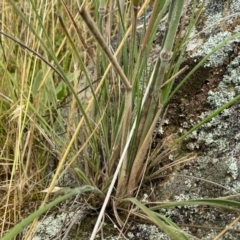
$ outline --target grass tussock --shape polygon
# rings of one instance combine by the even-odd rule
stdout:
[[[29,217],[24,227],[49,208],[44,206],[47,202],[55,199],[50,194],[61,178],[67,172],[71,172],[81,185],[90,185],[74,191],[66,192],[66,196],[53,202],[53,206],[71,196],[84,192],[98,189],[97,193],[89,195],[89,203],[96,207],[103,206],[92,236],[93,240],[106,207],[110,203],[116,218],[121,226],[117,210],[121,208],[127,208],[130,202],[137,205],[153,222],[174,239],[180,236],[185,236],[179,229],[177,233],[171,229],[178,229],[174,224],[159,216],[136,200],[137,195],[144,181],[149,181],[159,175],[162,171],[192,159],[185,156],[160,170],[158,165],[177,149],[182,138],[169,141],[172,137],[165,139],[157,139],[157,134],[167,113],[167,106],[173,95],[190,76],[208,58],[204,58],[175,89],[173,80],[187,69],[179,69],[185,53],[186,43],[202,11],[202,5],[197,9],[197,1],[191,6],[184,5],[184,1],[123,1],[85,1],[81,2],[71,1],[22,1],[4,0],[0,4],[1,39],[0,46],[1,55],[0,66],[1,79],[0,90],[0,194],[1,236],[21,220],[36,210],[37,214]],[[160,50],[156,55],[156,61],[149,64],[148,58],[153,48],[153,42],[159,25],[164,23],[165,31]],[[199,127],[224,109],[223,107],[192,129],[187,134]],[[187,8],[191,9],[187,24],[183,13]],[[150,19],[146,17],[149,4],[152,8]],[[142,27],[138,29],[139,19],[143,22]],[[35,220],[29,233],[34,229]],[[153,142],[158,144],[152,149]],[[47,189],[46,194],[41,191]],[[41,207],[44,211],[37,211]]]

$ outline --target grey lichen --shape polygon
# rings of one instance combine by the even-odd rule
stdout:
[[[216,29],[220,27],[220,24],[219,23],[222,19],[223,18],[222,13],[218,12],[217,13],[213,15],[209,15],[206,21],[205,20],[204,28],[204,32],[205,36],[210,36],[210,35],[214,29]]]
[[[223,1],[215,0],[209,0],[211,1],[206,1],[207,3],[205,10],[205,13],[209,16],[215,15],[216,13],[220,13],[219,14],[223,12],[224,6],[224,5]]]
[[[235,93],[233,91],[227,92],[229,91],[216,91],[218,92],[209,91],[208,94],[208,102],[210,103],[211,107],[215,109],[221,107],[221,106],[229,101],[235,97]]]
[[[220,43],[228,37],[231,36],[231,33],[227,31],[223,32],[220,32],[215,35],[209,37],[209,38],[204,44],[201,49],[200,49],[192,55],[192,57],[205,56],[211,52],[216,46],[216,45]],[[229,52],[232,51],[232,42],[228,42],[223,48],[221,48],[216,52],[210,56],[208,60],[204,65],[206,67],[214,66],[216,67],[221,66],[228,55]]]
[[[238,0],[232,0],[228,1],[230,2],[230,10],[231,14],[238,12],[240,12],[240,1]]]
[[[239,127],[239,117],[238,119],[239,109],[238,104],[236,104],[233,107],[226,109],[220,114],[216,116],[210,121],[204,125],[201,129],[192,133],[190,138],[198,140],[196,141],[190,141],[186,144],[191,150],[194,147],[205,146],[205,150],[211,149],[211,153],[215,156],[220,156],[224,153],[231,152],[237,142],[237,136],[238,131],[236,131]],[[209,104],[211,109],[214,110],[220,107],[232,99],[240,93],[240,56],[235,57],[227,67],[226,75],[224,75],[222,80],[214,91],[209,91],[207,101]],[[211,111],[200,114],[200,118],[203,119],[211,113]],[[228,140],[231,138],[232,142]]]
[[[157,227],[154,225],[142,224],[138,224],[133,227],[134,228],[133,232],[128,232],[127,235],[128,238],[126,239],[133,240],[139,240],[137,239],[146,240],[160,240],[158,239],[165,240],[170,240],[170,238]],[[127,238],[125,237],[115,236],[111,236],[111,237],[104,238],[104,240],[117,240],[115,239],[123,240]]]
[[[75,216],[78,214],[80,215],[83,213],[77,212],[67,213],[63,212],[55,215],[51,215],[42,220],[40,220],[37,224],[36,231],[34,237],[33,236],[32,240],[45,240],[56,239],[58,235],[65,231],[67,227]]]
[[[240,7],[240,0],[236,0],[228,1],[228,4],[225,4],[224,1],[212,0],[210,1],[205,1],[204,14],[206,18],[203,25],[203,30],[202,34],[207,40],[200,49],[193,53],[192,57],[205,56],[211,52],[216,46],[218,44],[234,33],[240,32],[236,29],[240,27],[234,23],[234,19],[239,17]],[[210,66],[217,67],[222,65],[224,61],[227,57],[229,53],[233,48],[233,41],[231,41],[208,58],[208,61],[203,66]],[[233,40],[239,42],[239,39]],[[232,28],[235,28],[233,31],[232,32]],[[233,16],[229,15],[233,13]]]

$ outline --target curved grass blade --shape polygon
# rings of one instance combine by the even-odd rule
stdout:
[[[86,186],[81,187],[73,189],[67,189],[65,190],[66,192],[64,196],[59,197],[53,201],[49,203],[24,219],[9,231],[1,240],[8,240],[13,238],[19,233],[35,219],[50,209],[55,206],[59,203],[75,195],[84,193],[85,192],[92,191],[100,193],[101,192],[97,189],[91,186],[86,185]]]
[[[165,208],[175,207],[180,206],[201,205],[208,205],[210,206],[233,211],[240,212],[240,202],[230,200],[214,199],[198,199],[194,200],[178,202],[164,203],[164,204],[149,208],[152,210],[157,210]]]
[[[173,240],[184,240],[188,239],[182,233],[181,235],[175,231],[173,229],[174,225],[172,223],[172,227],[171,227],[159,218],[156,213],[149,208],[148,208],[138,201],[137,199],[133,198],[126,198],[128,199],[124,199],[124,201],[130,201],[136,205],[138,207],[148,216],[150,220],[154,223],[162,230]]]

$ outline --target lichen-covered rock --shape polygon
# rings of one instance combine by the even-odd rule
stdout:
[[[211,198],[217,198],[236,194],[240,192],[240,102],[236,103],[221,113],[189,136],[184,143],[186,148],[193,152],[198,152],[198,157],[194,160],[174,170],[174,174],[158,184],[155,190],[155,199],[166,201],[183,201],[192,199]],[[184,115],[184,110],[179,119],[182,132],[189,129],[212,112],[235,97],[240,94],[240,57],[239,53],[240,39],[234,39],[210,57],[204,66],[212,69],[221,74],[221,78],[218,84],[213,88],[209,88],[205,98],[207,108],[197,116],[189,118]],[[213,50],[216,45],[232,34],[238,31],[240,22],[237,20],[236,13],[239,11],[240,1],[206,1],[206,7],[203,12],[206,18],[204,27],[210,27],[200,35],[204,38],[204,42],[201,46],[196,44],[196,48],[189,48],[192,57],[204,57]],[[178,224],[190,226],[190,232],[194,232],[194,235],[201,239],[213,239],[223,228],[234,220],[238,216],[234,212],[228,213],[213,208],[188,206],[171,209],[165,209],[162,213],[169,217]],[[233,229],[223,236],[222,240],[234,239],[235,240],[240,239],[240,233],[234,230],[239,229],[239,224],[236,224]],[[186,105],[193,99],[184,99]],[[226,21],[221,22],[219,21],[226,16]],[[229,18],[230,14],[235,14],[235,15]],[[212,79],[206,79],[208,83]],[[200,102],[195,108],[199,108]],[[240,198],[234,198],[234,200],[240,200]],[[200,42],[201,40],[194,40]]]

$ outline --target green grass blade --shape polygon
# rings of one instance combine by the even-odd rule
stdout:
[[[175,207],[180,206],[201,205],[207,205],[218,208],[230,210],[238,212],[240,212],[240,202],[230,200],[214,199],[196,199],[198,200],[194,200],[178,202],[164,203],[164,204],[149,208],[153,211],[165,208]]]
[[[240,100],[240,94],[238,95],[234,98],[216,110],[208,116],[201,121],[201,122],[197,124],[192,128],[185,134],[178,139],[177,140],[175,143],[177,143],[184,139],[184,138],[190,134],[194,131],[196,130],[216,116],[224,110],[231,106],[232,105],[239,100]]]
[[[137,200],[138,199],[132,198],[126,198],[128,199],[124,199],[124,201],[130,201],[136,205],[138,207],[148,216],[150,220],[154,223],[162,230],[173,240],[179,240],[186,239],[185,237],[184,239],[182,234],[180,235],[173,230],[172,227],[171,227],[159,218],[156,214],[156,213],[151,210]]]
[[[177,224],[176,224],[170,219],[161,214],[157,213],[155,213],[158,217],[165,221],[166,223],[175,228],[181,230],[178,226]],[[186,240],[190,240],[186,235],[182,234],[181,234],[183,239]]]
[[[77,168],[74,168],[75,171],[81,181],[85,184],[92,185],[91,181],[90,181],[86,175],[81,169],[76,167]]]

